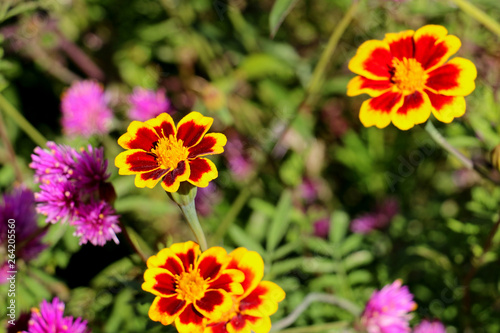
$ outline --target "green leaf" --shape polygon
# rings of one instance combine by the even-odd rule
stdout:
[[[253,240],[246,232],[236,225],[233,225],[229,228],[228,233],[232,240],[238,245],[246,248],[251,251],[255,251],[261,254],[265,254],[265,251],[261,245]]]
[[[270,227],[268,236],[267,241],[267,249],[269,253],[273,252],[284,236],[288,228],[290,221],[290,216],[292,208],[291,195],[290,191],[286,190],[288,191],[284,191],[279,201]]]
[[[330,223],[331,225],[329,237],[331,241],[335,244],[340,244],[343,240],[347,231],[350,221],[349,217],[346,212],[340,211],[335,211],[331,216]]]
[[[269,19],[270,33],[271,38],[275,38],[274,37],[282,23],[286,17],[297,3],[300,0],[277,0],[274,5],[271,11]]]
[[[373,260],[373,256],[370,251],[365,250],[361,250],[353,253],[348,256],[344,259],[344,266],[346,270],[350,270],[357,267],[368,264],[369,263]]]

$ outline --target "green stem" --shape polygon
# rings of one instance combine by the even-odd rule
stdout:
[[[0,95],[0,107],[7,115],[13,119],[16,123],[32,140],[36,144],[41,147],[44,147],[47,141],[47,139],[34,127],[26,119],[1,93]]]
[[[304,299],[302,303],[297,306],[292,313],[283,319],[279,321],[273,325],[271,331],[278,331],[287,327],[293,324],[304,311],[308,308],[311,303],[316,302],[322,302],[332,304],[337,306],[351,313],[356,317],[360,316],[362,310],[356,305],[348,300],[333,295],[321,293],[314,293],[314,292],[307,295]],[[310,332],[312,331],[305,330],[302,332]]]
[[[148,258],[140,249],[140,247],[137,241],[134,237],[132,237],[124,223],[123,223],[121,219],[119,221],[120,228],[122,229],[122,233],[131,247],[139,256],[144,263],[147,264],[147,260]]]
[[[317,94],[324,79],[324,76],[333,54],[337,46],[340,39],[347,28],[349,24],[353,18],[356,11],[359,5],[359,1],[353,0],[353,1],[347,12],[345,14],[342,19],[336,26],[334,30],[331,35],[326,47],[321,56],[320,59],[313,72],[311,80],[307,90],[307,94],[309,97],[313,97]]]
[[[499,37],[500,37],[500,24],[490,16],[486,13],[466,0],[452,0],[461,10],[475,19]]]
[[[202,228],[199,221],[196,211],[195,204],[194,200],[191,200],[188,204],[184,205],[178,205],[186,219],[199,244],[202,251],[206,251],[208,248],[206,239]]]
[[[22,183],[23,181],[23,177],[22,172],[18,163],[17,162],[17,158],[12,144],[8,136],[5,124],[4,123],[2,115],[0,113],[0,137],[2,140],[4,144],[6,149],[13,168],[15,173],[17,182]]]
[[[472,161],[466,157],[450,144],[437,130],[433,125],[432,121],[428,120],[426,124],[425,129],[435,141],[437,143],[443,148],[450,153],[460,160],[463,165],[468,169],[474,169],[474,165]]]

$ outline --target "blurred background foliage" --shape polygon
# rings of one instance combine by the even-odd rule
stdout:
[[[166,89],[175,110],[174,120],[194,110],[215,118],[213,130],[225,133],[230,138],[225,154],[215,159],[220,174],[208,190],[198,193],[198,205],[210,245],[241,246],[260,252],[266,263],[266,278],[277,282],[288,294],[272,322],[289,314],[311,292],[329,293],[349,300],[362,308],[372,291],[401,277],[418,302],[414,323],[423,318],[439,318],[453,332],[500,332],[499,234],[493,235],[491,251],[483,254],[483,245],[499,215],[500,189],[440,149],[420,125],[407,132],[390,126],[384,129],[363,128],[357,117],[364,96],[349,99],[345,94],[347,81],[354,76],[346,66],[360,44],[369,39],[382,39],[385,33],[418,28],[426,24],[441,24],[463,41],[458,55],[472,60],[478,68],[477,88],[467,99],[467,114],[451,124],[435,124],[449,142],[478,164],[490,167],[488,152],[500,143],[499,126],[500,38],[450,1],[419,0],[397,1],[372,0],[352,3],[347,0],[318,1],[226,0],[43,0],[35,1],[3,1],[0,5],[0,93],[26,117],[47,139],[77,147],[88,144],[86,139],[65,137],[61,133],[60,95],[75,80],[89,78],[102,82],[115,115],[111,135],[90,138],[90,144],[104,146],[117,196],[115,207],[143,250],[150,255],[171,244],[193,238],[178,211],[161,189],[136,189],[132,177],[119,177],[112,161],[121,150],[115,141],[127,126],[127,96],[135,86]],[[120,234],[120,245],[78,246],[70,226],[52,225],[45,240],[51,247],[18,273],[18,303],[24,312],[55,294],[68,302],[67,313],[87,319],[94,332],[175,332],[149,320],[146,314],[153,297],[140,289],[144,267]],[[320,325],[353,320],[354,316],[343,308],[315,302],[294,322],[296,327],[313,326],[303,332],[329,332]],[[29,162],[35,144],[6,113],[1,114],[25,183],[34,189]],[[375,210],[387,200],[397,200],[400,209],[386,228],[364,235],[351,232],[348,225],[355,218]],[[4,192],[11,189],[16,176],[5,145],[0,146],[0,186]],[[500,3],[495,0],[476,0],[474,4],[500,22]],[[339,34],[338,42],[317,75],[313,75],[333,32]],[[318,235],[315,224],[326,219],[326,232]],[[7,294],[2,286],[0,300]]]

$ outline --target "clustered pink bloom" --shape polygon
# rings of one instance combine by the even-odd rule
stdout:
[[[128,115],[131,120],[145,121],[154,118],[163,112],[172,113],[171,103],[166,97],[166,93],[164,89],[159,89],[156,91],[148,90],[137,86],[129,97],[129,102],[131,105]]]
[[[369,333],[401,333],[410,332],[409,322],[412,316],[409,312],[415,310],[417,306],[413,300],[413,296],[409,291],[407,286],[402,286],[402,280],[397,280],[391,284],[384,287],[379,291],[375,291],[370,298],[361,317],[361,323]]]
[[[5,283],[8,276],[7,271],[14,271],[17,269],[9,269],[7,253],[2,253],[8,249],[7,244],[9,231],[8,220],[11,219],[15,220],[15,237],[17,244],[21,244],[26,240],[39,231],[35,209],[35,199],[32,191],[22,187],[16,189],[10,194],[5,194],[0,204],[0,252],[2,260],[0,262],[0,284]],[[41,242],[45,233],[41,233],[35,237],[21,247],[17,247],[15,252],[16,260],[22,259],[28,261],[35,258],[47,246]]]
[[[431,321],[427,320],[423,320],[421,323],[414,328],[413,333],[446,333],[446,329],[445,327],[440,321],[436,320]]]
[[[53,299],[52,303],[48,303],[45,299],[40,305],[40,309],[34,308],[31,312],[31,317],[28,324],[28,331],[24,331],[20,333],[89,333],[90,331],[87,327],[87,321],[83,320],[79,317],[75,319],[71,316],[63,317],[65,306],[57,297]]]
[[[79,135],[85,137],[89,137],[96,134],[101,135],[109,132],[113,115],[112,111],[108,106],[102,86],[94,81],[88,80],[74,82],[71,87],[64,92],[61,99],[62,125],[64,133],[71,136]]]
[[[358,233],[366,234],[370,232],[375,229],[381,229],[387,226],[391,221],[393,217],[397,214],[399,210],[397,201],[394,199],[388,199],[379,207],[373,212],[365,214],[356,218],[357,219],[352,220],[350,227],[351,231]]]
[[[250,157],[245,151],[243,142],[240,137],[237,133],[233,133],[228,135],[228,141],[225,148],[225,156],[228,162],[229,168],[233,175],[238,179],[243,179],[248,177],[252,171],[253,167],[252,161]]]
[[[316,237],[327,238],[329,234],[330,228],[330,219],[328,218],[323,218],[314,222],[313,226],[314,228],[314,234]]]
[[[108,162],[104,157],[102,148],[96,149],[89,145],[87,151],[83,149],[79,152],[66,145],[58,145],[53,142],[48,142],[45,150],[37,147],[32,155],[32,162],[29,166],[35,170],[35,181],[40,183],[40,191],[34,195],[37,203],[37,212],[46,216],[46,222],[52,223],[61,222],[67,222],[76,227],[75,235],[80,238],[80,244],[90,243],[102,246],[109,240],[113,240],[118,243],[116,235],[121,230],[118,224],[118,217],[112,207],[108,202],[109,198],[105,197],[111,185],[107,181],[110,175],[106,173]]]

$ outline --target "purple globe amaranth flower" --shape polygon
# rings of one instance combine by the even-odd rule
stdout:
[[[252,171],[253,167],[253,164],[249,156],[245,152],[243,143],[240,137],[237,133],[233,133],[228,135],[228,140],[225,149],[225,156],[228,162],[228,165],[230,170],[236,178],[240,179],[244,179],[248,177]]]
[[[306,204],[310,204],[314,202],[318,197],[319,187],[317,182],[309,178],[303,178],[303,180],[299,188],[300,190],[301,196],[304,200]]]
[[[352,232],[357,233],[367,234],[368,233],[375,229],[379,228],[381,225],[379,218],[379,216],[375,214],[365,214],[351,221],[351,223],[350,228]]]
[[[409,322],[412,316],[409,312],[414,311],[417,306],[413,300],[413,296],[409,291],[407,286],[402,286],[402,280],[396,280],[395,282],[382,288],[380,291],[375,291],[370,298],[361,317],[361,323],[369,333],[401,333],[410,332]]]
[[[33,154],[33,159],[37,161],[31,165],[40,176],[35,178],[36,181],[43,181],[40,185],[40,192],[35,195],[37,203],[37,211],[47,217],[46,222],[55,223],[60,221],[63,223],[67,222],[76,227],[75,235],[80,236],[80,244],[84,244],[90,241],[94,245],[103,245],[112,238],[118,244],[116,234],[122,230],[118,227],[118,217],[108,202],[114,201],[115,195],[114,188],[110,183],[106,182],[110,175],[106,172],[108,163],[104,156],[102,147],[97,149],[89,145],[87,149],[77,152],[66,146],[56,146],[56,152],[72,152],[64,160],[66,168],[51,168],[61,173],[51,173],[51,179],[44,179],[43,167],[56,165],[54,157],[59,154],[53,154],[37,147],[36,151],[38,155]],[[55,147],[55,144],[51,143],[51,147]]]
[[[221,194],[214,182],[210,182],[208,186],[203,188],[201,187],[197,189],[197,194],[195,198],[195,204],[197,212],[202,216],[208,216],[212,214],[213,209],[221,200]]]
[[[50,141],[47,144],[48,149],[43,149],[39,147],[35,147],[34,154],[31,155],[32,161],[29,166],[35,171],[35,182],[40,183],[51,183],[64,181],[71,177],[74,171],[75,165],[74,160],[76,156],[76,151],[71,147],[64,145],[59,145]]]
[[[0,250],[1,258],[6,258],[5,261],[0,261],[0,283],[6,283],[7,271],[12,271],[7,264],[7,252],[8,248],[7,245],[8,235],[13,233],[8,230],[15,229],[15,237],[17,245],[15,255],[17,260],[22,259],[26,261],[30,260],[36,257],[46,246],[41,240],[45,233],[41,233],[24,244],[22,243],[29,239],[39,231],[35,209],[35,202],[33,192],[23,187],[14,190],[12,194],[5,194],[0,204]],[[8,223],[9,220],[14,220],[14,223]],[[11,229],[9,225],[15,226]]]
[[[80,245],[89,242],[95,245],[103,246],[107,241],[112,239],[115,243],[119,243],[116,233],[122,231],[118,225],[118,217],[112,207],[106,201],[101,201],[99,202],[94,202],[84,205],[79,208],[79,214],[72,223],[76,228],[75,235],[80,237]]]
[[[93,191],[98,190],[100,185],[106,182],[110,175],[107,172],[108,161],[104,157],[103,148],[94,149],[91,145],[88,145],[88,151],[83,150],[77,155],[73,177],[77,182],[79,187],[83,188],[86,191]]]
[[[163,112],[172,113],[171,103],[166,97],[165,89],[159,89],[156,91],[148,90],[137,86],[129,97],[129,102],[131,105],[128,115],[131,120],[145,121],[154,118]]]
[[[87,138],[96,134],[106,134],[109,132],[113,115],[112,110],[108,107],[102,86],[94,81],[88,80],[72,83],[70,88],[65,91],[62,96],[61,106],[62,116],[62,124],[64,133],[71,136],[79,135]]]
[[[413,333],[446,333],[446,329],[445,327],[440,321],[436,320],[431,321],[427,320],[423,320],[422,322],[413,329]]]
[[[79,317],[75,319],[71,316],[63,317],[65,306],[56,296],[50,304],[45,299],[40,305],[40,309],[34,308],[31,312],[31,317],[28,326],[28,331],[24,331],[21,333],[89,333],[90,331],[87,327],[87,321],[83,320]]]

